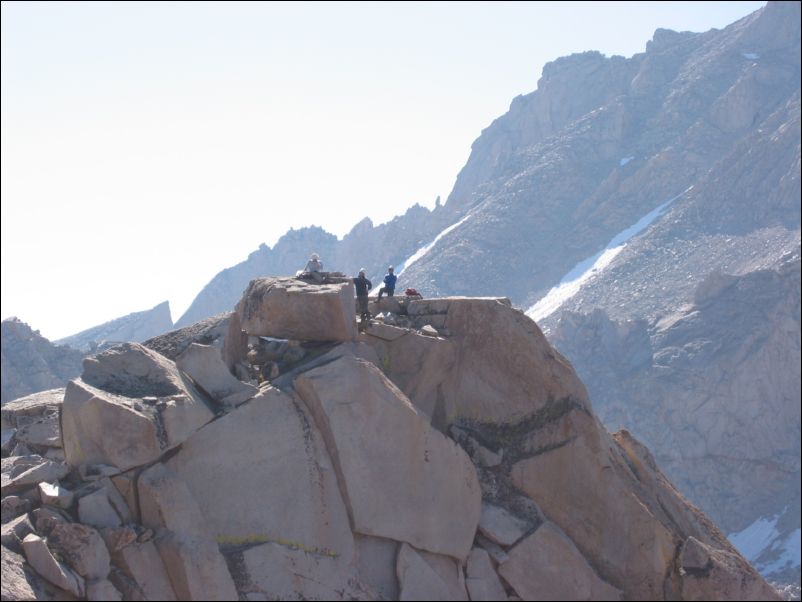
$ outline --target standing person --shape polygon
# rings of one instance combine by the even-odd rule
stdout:
[[[368,309],[368,294],[372,286],[371,281],[365,277],[366,270],[363,267],[359,272],[359,277],[351,279],[355,286],[358,306],[360,314],[360,320],[362,324],[366,325],[370,317]]]
[[[386,293],[388,297],[392,297],[394,295],[394,291],[397,279],[397,277],[394,273],[394,268],[391,264],[388,268],[388,274],[384,278],[384,284],[385,286],[380,289],[378,295],[378,300],[381,300],[382,294]]]

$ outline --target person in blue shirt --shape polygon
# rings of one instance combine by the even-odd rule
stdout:
[[[388,267],[388,274],[384,278],[384,284],[385,286],[380,289],[378,295],[378,300],[381,300],[383,294],[386,293],[388,297],[392,297],[394,295],[394,291],[397,279],[397,277],[394,273],[394,269],[392,265]]]

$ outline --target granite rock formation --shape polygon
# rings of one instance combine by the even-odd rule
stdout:
[[[184,329],[185,345],[174,332],[151,344],[183,349],[176,363],[149,348],[132,343],[116,346],[85,361],[83,375],[67,385],[54,444],[63,449],[63,461],[33,453],[3,456],[3,598],[162,600],[353,599],[564,599],[781,599],[705,515],[686,501],[663,475],[650,452],[626,430],[610,435],[596,417],[585,390],[570,365],[550,344],[534,322],[501,298],[446,298],[396,304],[346,342],[306,333],[292,344],[246,330],[251,322],[291,333],[297,321],[293,313],[245,317],[276,309],[262,302],[266,283],[256,281],[239,304],[218,347],[195,342],[201,329]],[[249,383],[249,398],[228,404],[226,390],[219,390],[221,366],[232,377],[251,361],[272,361],[276,369]],[[316,295],[304,286],[293,299],[299,308],[341,307],[339,294]],[[2,417],[18,438],[29,421],[31,404],[15,404]],[[233,370],[225,363],[223,349],[240,346]]]

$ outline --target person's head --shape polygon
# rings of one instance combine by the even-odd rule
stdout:
[[[394,271],[394,268],[391,264],[388,268],[388,272],[391,273],[395,272]]]
[[[316,253],[312,253],[310,259],[310,260],[314,261],[318,261],[319,259],[319,255]]]
[[[359,276],[361,277],[365,277],[366,275],[366,270],[365,268],[361,268],[359,271]]]

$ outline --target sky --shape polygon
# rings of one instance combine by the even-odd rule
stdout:
[[[445,201],[481,130],[506,111],[515,96],[535,91],[544,63],[586,49],[628,57],[642,51],[656,28],[693,31],[721,28],[763,6],[765,2],[301,3],[227,3],[2,2],[1,213],[1,318],[17,316],[52,341],[169,299],[175,321],[216,273],[243,260],[263,242],[271,246],[289,229],[317,225],[341,237],[365,216],[381,224],[416,203],[432,208],[438,195]]]

